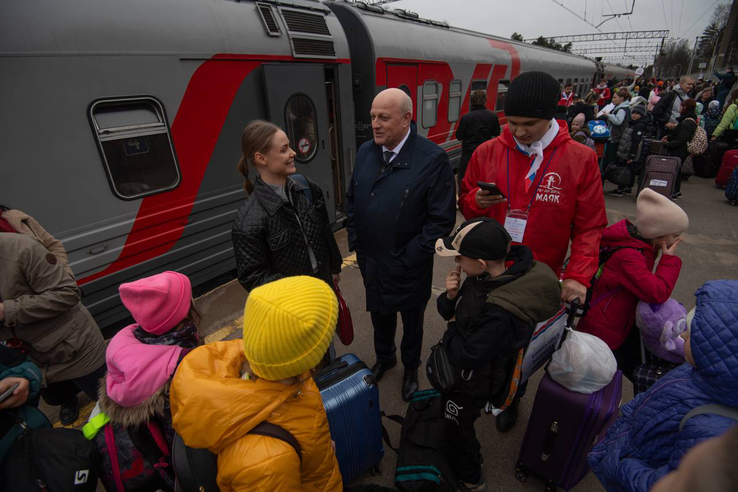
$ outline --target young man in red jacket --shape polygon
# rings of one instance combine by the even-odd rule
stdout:
[[[536,260],[545,263],[559,275],[570,246],[571,251],[569,264],[563,277],[562,300],[567,302],[577,298],[584,304],[587,289],[598,266],[600,240],[607,221],[600,173],[595,152],[571,139],[565,121],[555,120],[560,87],[555,78],[543,72],[526,72],[514,79],[507,92],[505,110],[508,124],[500,136],[479,146],[473,155],[461,186],[459,207],[466,219],[483,216],[492,217],[505,226],[515,243],[524,244],[531,249]],[[497,429],[503,432],[510,430],[517,420],[517,400],[497,418]],[[504,196],[479,188],[478,182],[493,183]]]

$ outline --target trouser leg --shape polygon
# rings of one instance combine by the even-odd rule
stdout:
[[[423,327],[425,307],[408,311],[402,311],[401,314],[403,325],[403,334],[401,344],[401,356],[403,365],[407,369],[414,369],[420,366],[421,362],[421,355],[423,336]]]
[[[460,480],[469,483],[478,483],[481,478],[481,464],[480,445],[475,432],[474,423],[480,415],[480,411],[484,403],[467,397],[460,394],[455,393],[444,396],[444,435],[445,453]]]
[[[613,351],[617,364],[617,368],[622,371],[623,376],[632,382],[633,374],[635,367],[641,362],[639,329],[633,325],[628,336],[621,346]]]
[[[86,375],[68,380],[52,383],[42,389],[41,394],[45,402],[52,406],[58,406],[73,400],[80,391],[84,392],[90,399],[97,401],[98,397],[98,391],[99,381],[106,375],[106,365],[104,364],[96,370]]]
[[[371,312],[371,316],[374,332],[374,345],[377,362],[388,362],[396,357],[395,335],[397,326],[397,313],[388,314],[384,314],[376,312]]]

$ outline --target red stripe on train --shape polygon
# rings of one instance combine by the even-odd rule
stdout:
[[[182,174],[180,185],[172,191],[146,197],[142,201],[132,228],[118,258],[101,271],[78,280],[78,284],[82,285],[124,269],[167,253],[181,237],[185,226],[185,218],[190,214],[219,136],[238,89],[249,74],[265,61],[291,61],[323,63],[350,63],[349,59],[324,60],[320,59],[296,59],[290,56],[283,56],[228,54],[218,54],[198,67],[190,80],[171,128],[171,134]],[[240,63],[223,63],[232,60]]]

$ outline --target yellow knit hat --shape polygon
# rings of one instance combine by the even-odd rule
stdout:
[[[335,294],[329,285],[323,281],[309,276],[286,277],[251,290],[245,306],[243,333],[244,352],[251,368],[257,376],[274,381],[299,375],[315,367],[321,360],[328,348],[337,323],[338,303]]]

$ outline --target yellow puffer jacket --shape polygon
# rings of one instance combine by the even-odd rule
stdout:
[[[254,381],[241,379],[241,368],[245,358],[242,349],[242,339],[206,345],[195,349],[186,356],[179,366],[171,385],[171,408],[174,427],[188,446],[206,449],[218,454],[218,483],[222,491],[276,492],[281,491],[343,491],[342,480],[335,454],[332,448],[329,428],[320,393],[313,379],[306,373],[299,378],[303,382],[291,385],[259,379]],[[279,425],[293,434],[302,448],[302,465],[293,447],[276,438],[246,434],[263,420]]]

